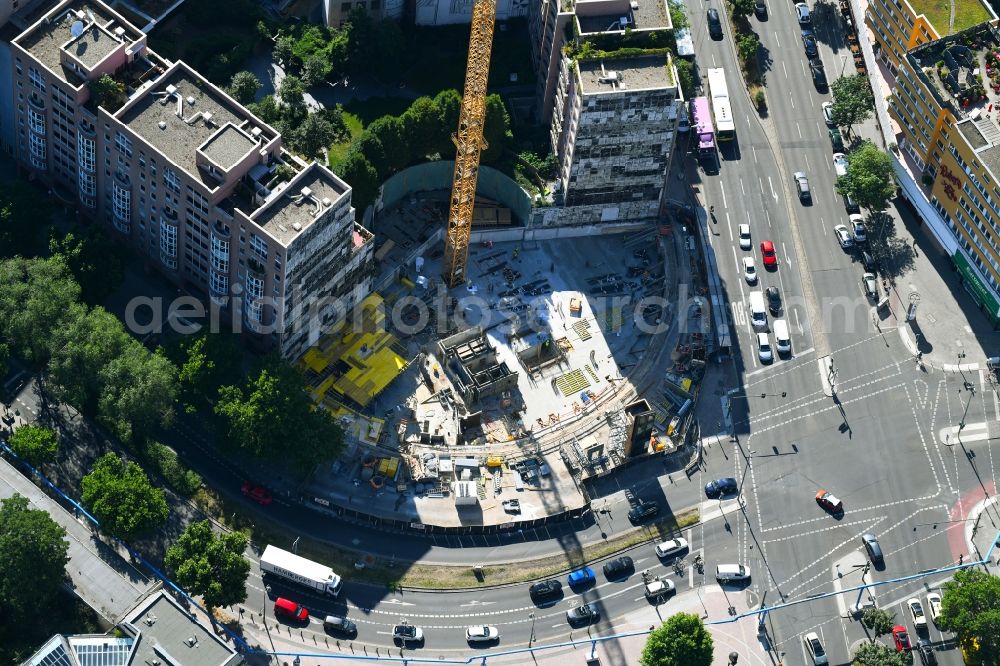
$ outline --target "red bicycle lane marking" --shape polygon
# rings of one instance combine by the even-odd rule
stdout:
[[[966,539],[965,521],[969,518],[971,510],[978,504],[996,493],[994,481],[990,480],[985,483],[985,489],[980,487],[962,494],[957,501],[949,510],[949,521],[964,521],[961,523],[951,522],[948,531],[948,540],[950,552],[956,562],[961,554],[969,558],[969,545]]]

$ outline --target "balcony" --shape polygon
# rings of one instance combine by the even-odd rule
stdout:
[[[32,92],[28,98],[29,105],[33,108],[39,111],[45,111],[46,109],[45,100],[35,92]]]
[[[116,186],[126,190],[131,190],[132,184],[129,175],[119,169],[116,170],[114,175],[115,181]]]

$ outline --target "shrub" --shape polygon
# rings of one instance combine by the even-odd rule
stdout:
[[[154,441],[149,441],[146,447],[146,459],[175,491],[186,497],[192,497],[201,486],[202,482],[200,475],[184,466],[174,451],[161,443]]]

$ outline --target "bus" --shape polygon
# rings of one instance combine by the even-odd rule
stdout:
[[[718,140],[727,141],[735,138],[735,125],[732,112],[723,68],[709,68],[707,71],[708,83]]]
[[[709,102],[706,97],[697,97],[692,100],[693,118],[693,123],[697,137],[698,143],[698,152],[699,156],[706,156],[714,154],[716,149],[714,129],[710,112]]]

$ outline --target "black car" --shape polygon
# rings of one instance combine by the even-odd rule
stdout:
[[[600,619],[600,611],[594,604],[586,604],[567,611],[566,615],[567,621],[570,625],[575,626],[594,623]]]
[[[921,661],[924,666],[937,666],[938,662],[931,642],[926,638],[919,638],[918,651]]]
[[[877,272],[877,265],[875,260],[872,254],[867,251],[862,251],[861,255],[861,259],[864,267],[866,271],[873,272]]]
[[[765,17],[767,13],[767,8],[765,0],[755,0],[755,13],[761,17]]]
[[[538,601],[545,600],[557,597],[562,594],[562,586],[561,582],[555,579],[548,579],[550,580],[541,581],[532,585],[529,589],[529,593],[533,601]]]
[[[355,623],[348,619],[343,617],[332,615],[327,615],[323,622],[324,630],[333,634],[349,637],[353,637],[357,635],[357,627]]]
[[[828,85],[824,67],[821,59],[817,58],[811,58],[809,61],[809,67],[815,87],[820,90],[824,90],[827,89]]]
[[[782,307],[782,302],[778,288],[774,286],[770,286],[764,291],[767,299],[770,312],[775,315],[780,314]]]
[[[628,514],[629,521],[636,523],[656,515],[659,511],[659,506],[656,502],[648,501],[641,501],[630,510]]]
[[[816,58],[818,55],[818,49],[816,40],[814,34],[809,30],[802,30],[801,35],[804,48],[807,58]]]
[[[632,558],[625,556],[621,556],[606,563],[602,568],[606,578],[610,580],[620,578],[634,570],[634,564]]]
[[[721,39],[723,35],[722,30],[722,26],[718,10],[714,8],[709,8],[707,11],[707,18],[709,33],[713,39]]]
[[[866,533],[861,536],[865,548],[871,561],[874,566],[879,567],[884,566],[884,559],[882,550],[876,536],[870,533]]]
[[[705,485],[705,492],[706,496],[713,499],[725,495],[735,494],[738,490],[738,484],[735,478],[730,477],[714,480]]]

